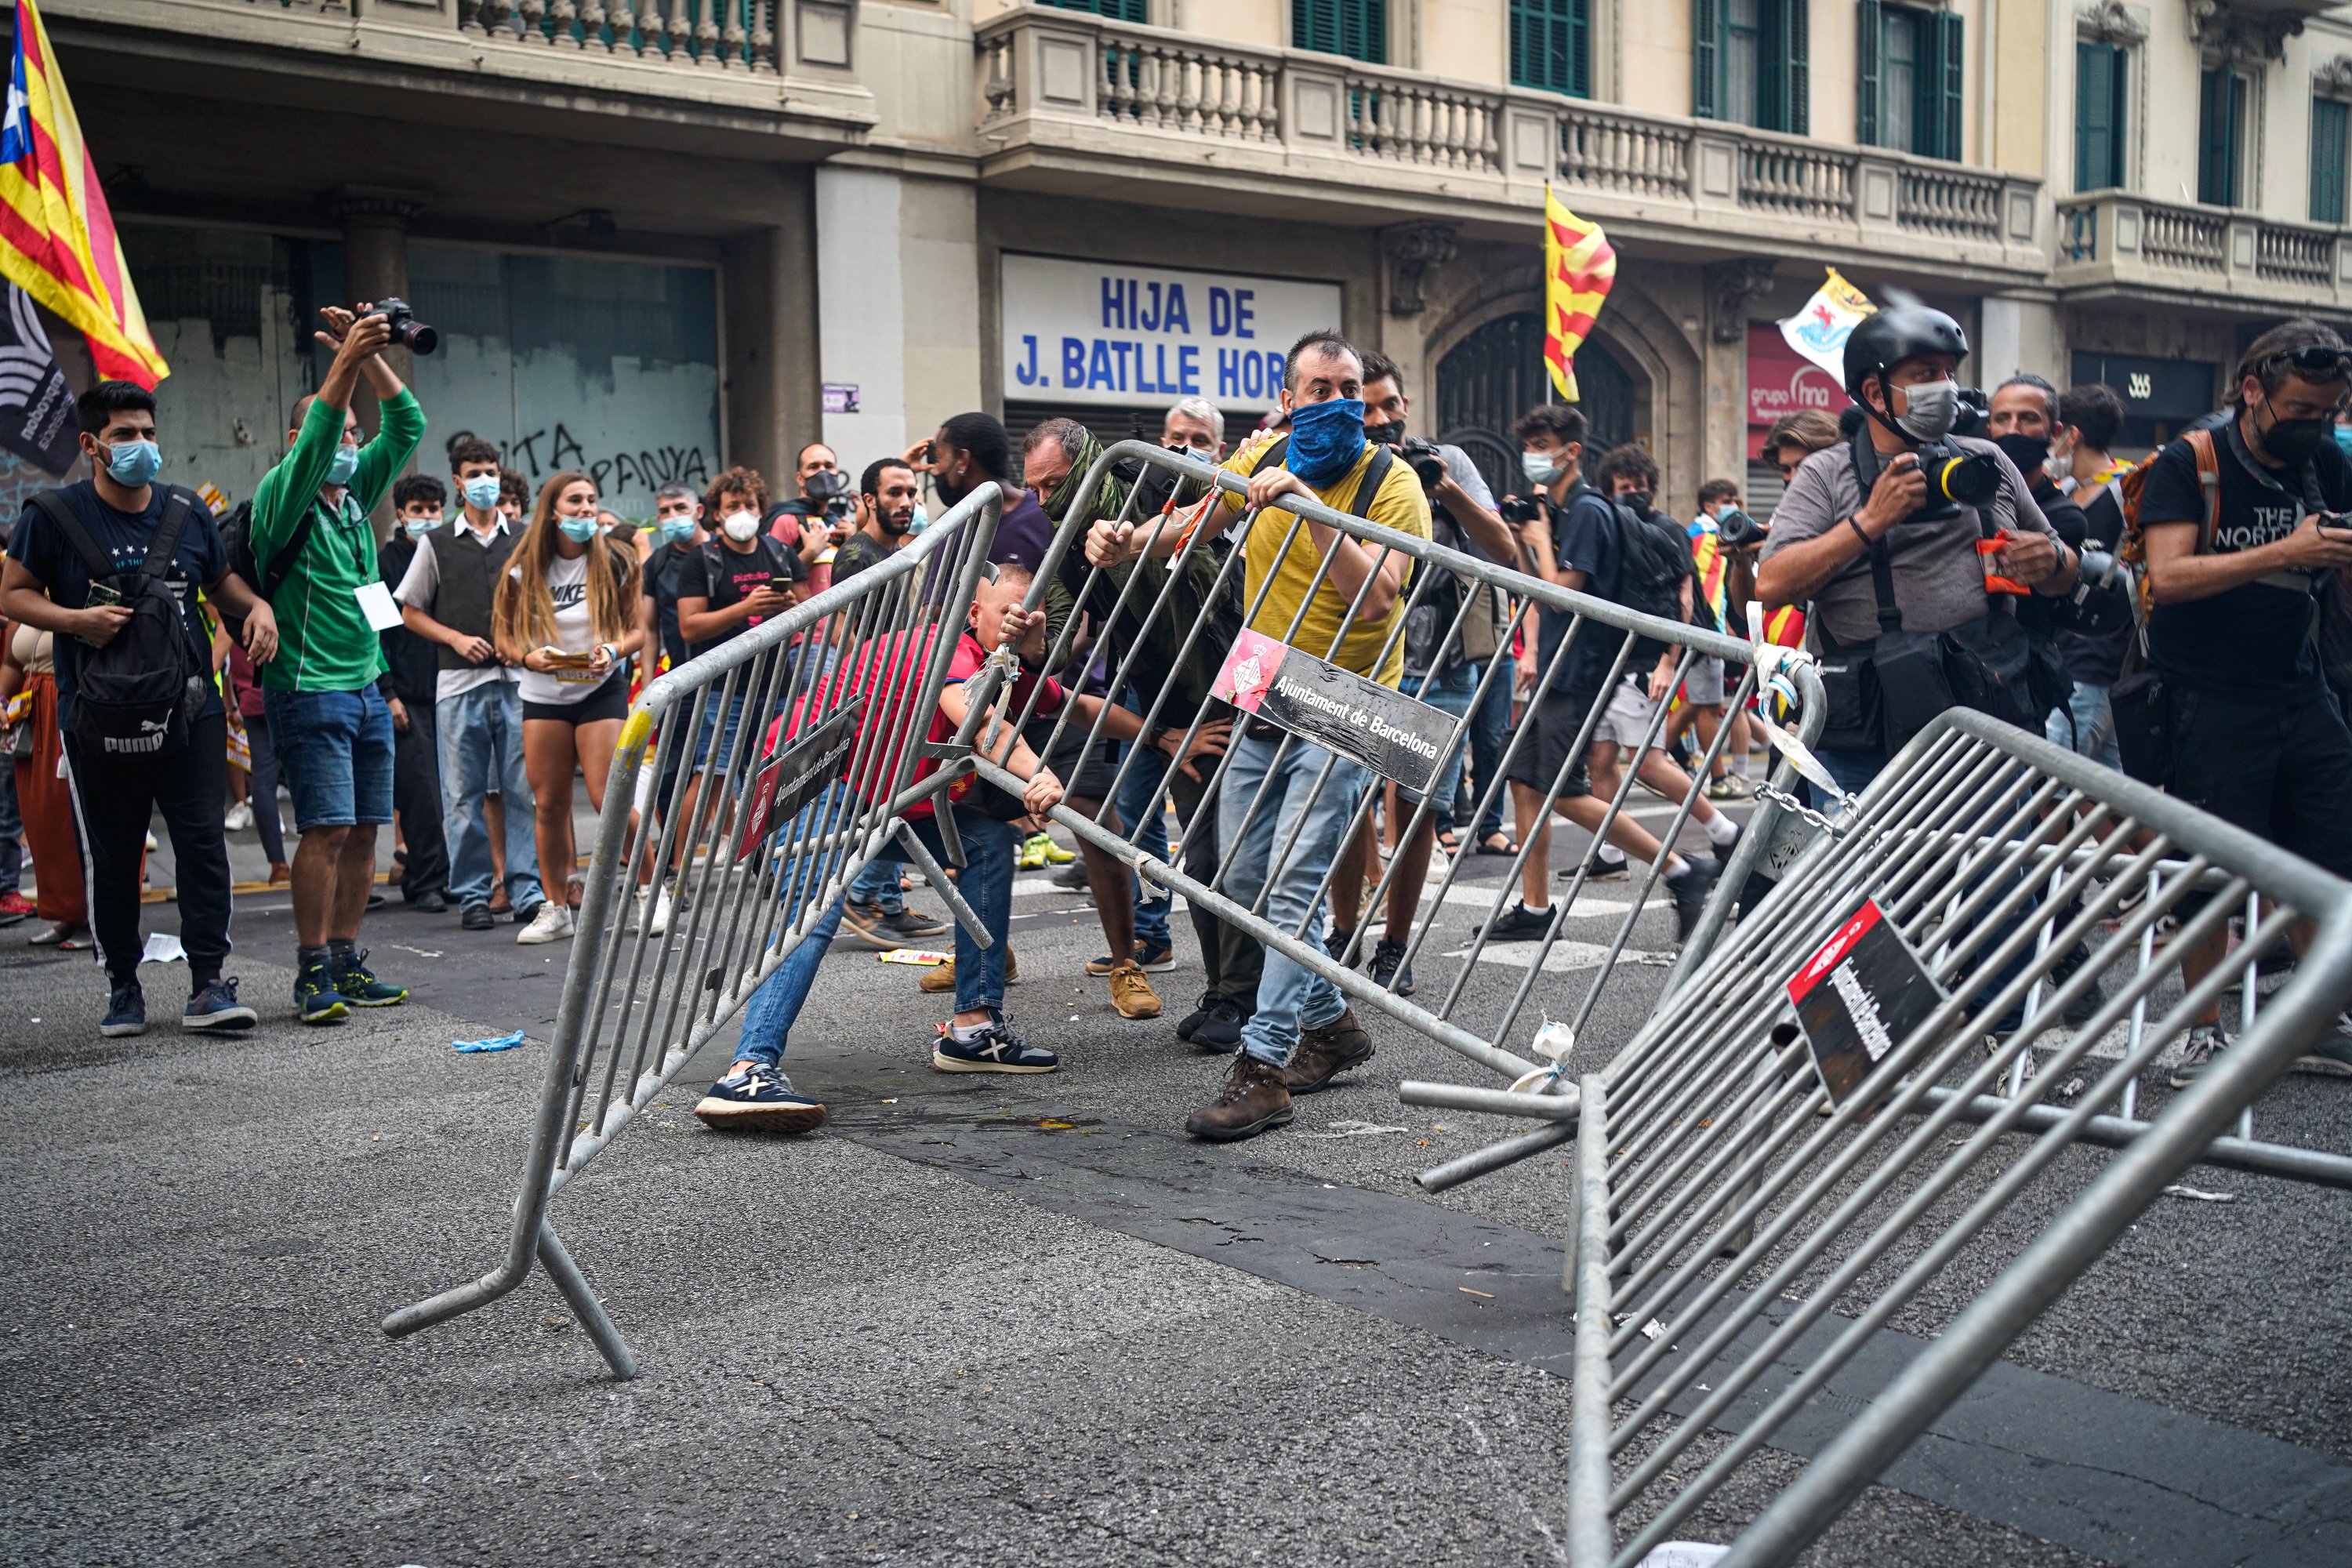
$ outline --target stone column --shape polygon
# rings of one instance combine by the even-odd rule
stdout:
[[[1741,258],[1712,265],[1706,273],[1709,330],[1706,336],[1702,479],[1727,478],[1745,486],[1748,398],[1747,355],[1751,302],[1770,289],[1775,265],[1770,258]],[[1676,496],[1677,506],[1687,506],[1696,501],[1693,496]]]
[[[802,443],[820,437],[817,403],[816,265],[806,174],[794,171],[780,210],[784,222],[726,241],[721,260],[726,314],[721,354],[726,396],[721,464],[741,464],[759,469],[775,491],[789,494],[792,451]]]
[[[848,468],[901,451],[954,414],[990,406],[982,384],[982,329],[976,197],[971,184],[835,162],[814,170],[819,380],[828,392],[822,436]]]
[[[1963,366],[1961,381],[1980,383],[1987,392],[2020,372],[2040,374],[2063,389],[2070,382],[2053,300],[2045,296],[2002,295],[1984,297],[1979,305],[1979,339],[1969,364]]]

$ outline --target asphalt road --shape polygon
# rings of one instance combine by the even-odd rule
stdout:
[[[1176,1130],[1222,1071],[1171,1036],[1199,982],[1187,934],[1161,1022],[1123,1021],[1080,966],[1102,943],[1083,901],[1036,889],[1019,900],[1014,1021],[1065,1058],[1053,1078],[973,1080],[928,1069],[935,1004],[905,970],[844,944],[829,958],[786,1065],[834,1110],[825,1131],[797,1141],[719,1137],[687,1113],[725,1039],[557,1201],[553,1220],[638,1351],[645,1375],[616,1385],[542,1279],[488,1310],[396,1343],[377,1328],[385,1310],[489,1268],[500,1245],[567,947],[530,949],[394,906],[367,927],[379,971],[415,987],[410,1005],[310,1032],[287,1016],[291,933],[282,895],[240,898],[234,964],[265,1023],[247,1039],[98,1037],[103,988],[85,958],[26,947],[29,923],[0,935],[0,1560],[26,1563],[1564,1563],[1569,1319],[1559,1284],[1570,1188],[1550,1157],[1430,1198],[1412,1173],[1516,1129],[1398,1105],[1403,1078],[1487,1081],[1440,1047],[1381,1023],[1377,1060],[1302,1107],[1294,1128],[1235,1148],[1192,1145]],[[1814,1549],[1822,1564],[2352,1563],[2352,1392],[2341,1310],[2352,1198],[2207,1172],[2229,1204],[2167,1199]],[[2100,1165],[2073,1154],[1834,1390],[1863,1399]],[[2296,1079],[2263,1107],[2264,1131],[2342,1148],[2347,1086]],[[1804,1431],[1714,1501],[1683,1533],[1723,1541],[1801,1466]],[[1602,1000],[1580,1063],[1629,1036],[1664,970],[1629,964]],[[501,1055],[457,1055],[449,1043],[523,1027],[538,1037]],[[1564,1013],[1589,972],[1546,975],[1538,1003]],[[1517,974],[1495,963],[1474,981],[1473,1006],[1493,1005]],[[149,966],[151,1004],[176,1001],[184,971]],[[1672,928],[1653,911],[1633,945],[1663,952]]]

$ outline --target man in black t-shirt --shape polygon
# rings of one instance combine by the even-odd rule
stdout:
[[[2130,467],[2110,455],[2126,411],[2115,389],[2095,382],[2071,388],[2059,397],[2059,423],[2050,446],[2051,467],[2067,476],[2070,497],[2084,512],[2084,547],[2113,554],[2117,551],[2126,523],[2116,478]],[[2053,742],[2120,770],[2121,762],[2110,695],[2135,630],[2128,625],[2101,637],[2063,633],[2058,647],[2072,688],[2066,707],[2052,711],[2044,733]]]
[[[647,615],[671,669],[680,667],[691,657],[678,622],[677,576],[688,562],[694,559],[709,536],[702,527],[704,506],[696,488],[683,481],[671,481],[656,491],[655,521],[643,574],[644,597],[651,603]]]
[[[2190,436],[2168,444],[2149,471],[2139,505],[2151,593],[2150,654],[2165,682],[2171,742],[2170,793],[2345,877],[2352,875],[2352,736],[2321,675],[2313,639],[2314,595],[2327,572],[2352,570],[2352,530],[2324,526],[2320,515],[2352,507],[2352,467],[2333,440],[2332,425],[2352,393],[2352,355],[2334,331],[2308,320],[2289,321],[2259,336],[2239,363],[2231,421],[2209,434],[2220,478],[2210,512]],[[2229,1041],[2215,1015],[2195,1026],[2172,1083],[2185,1087]],[[2352,1077],[2352,1039],[2335,1032],[2310,1047],[2299,1067]],[[2226,933],[2181,954],[2184,981],[2193,987],[2222,960]]]

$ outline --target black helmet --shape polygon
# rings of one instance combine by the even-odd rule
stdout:
[[[1854,326],[1843,348],[1844,390],[1859,403],[1864,402],[1862,390],[1864,384],[1906,359],[1929,354],[1948,354],[1956,360],[1967,357],[1969,350],[1965,333],[1953,317],[1906,297],[1866,317]]]

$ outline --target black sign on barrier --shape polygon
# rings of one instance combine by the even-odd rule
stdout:
[[[1788,984],[1787,990],[1810,1042],[1817,1069],[1834,1103],[1843,1105],[1894,1046],[1927,1018],[1945,998],[1918,957],[1874,901],[1866,899]]]
[[[1244,630],[1236,637],[1212,692],[1246,713],[1273,722],[1314,743],[1356,762],[1416,793],[1426,793],[1456,721],[1442,710],[1261,634]]]
[[[796,739],[757,774],[751,787],[735,857],[739,862],[754,855],[772,826],[786,823],[841,774],[855,743],[866,703],[862,697]]]

